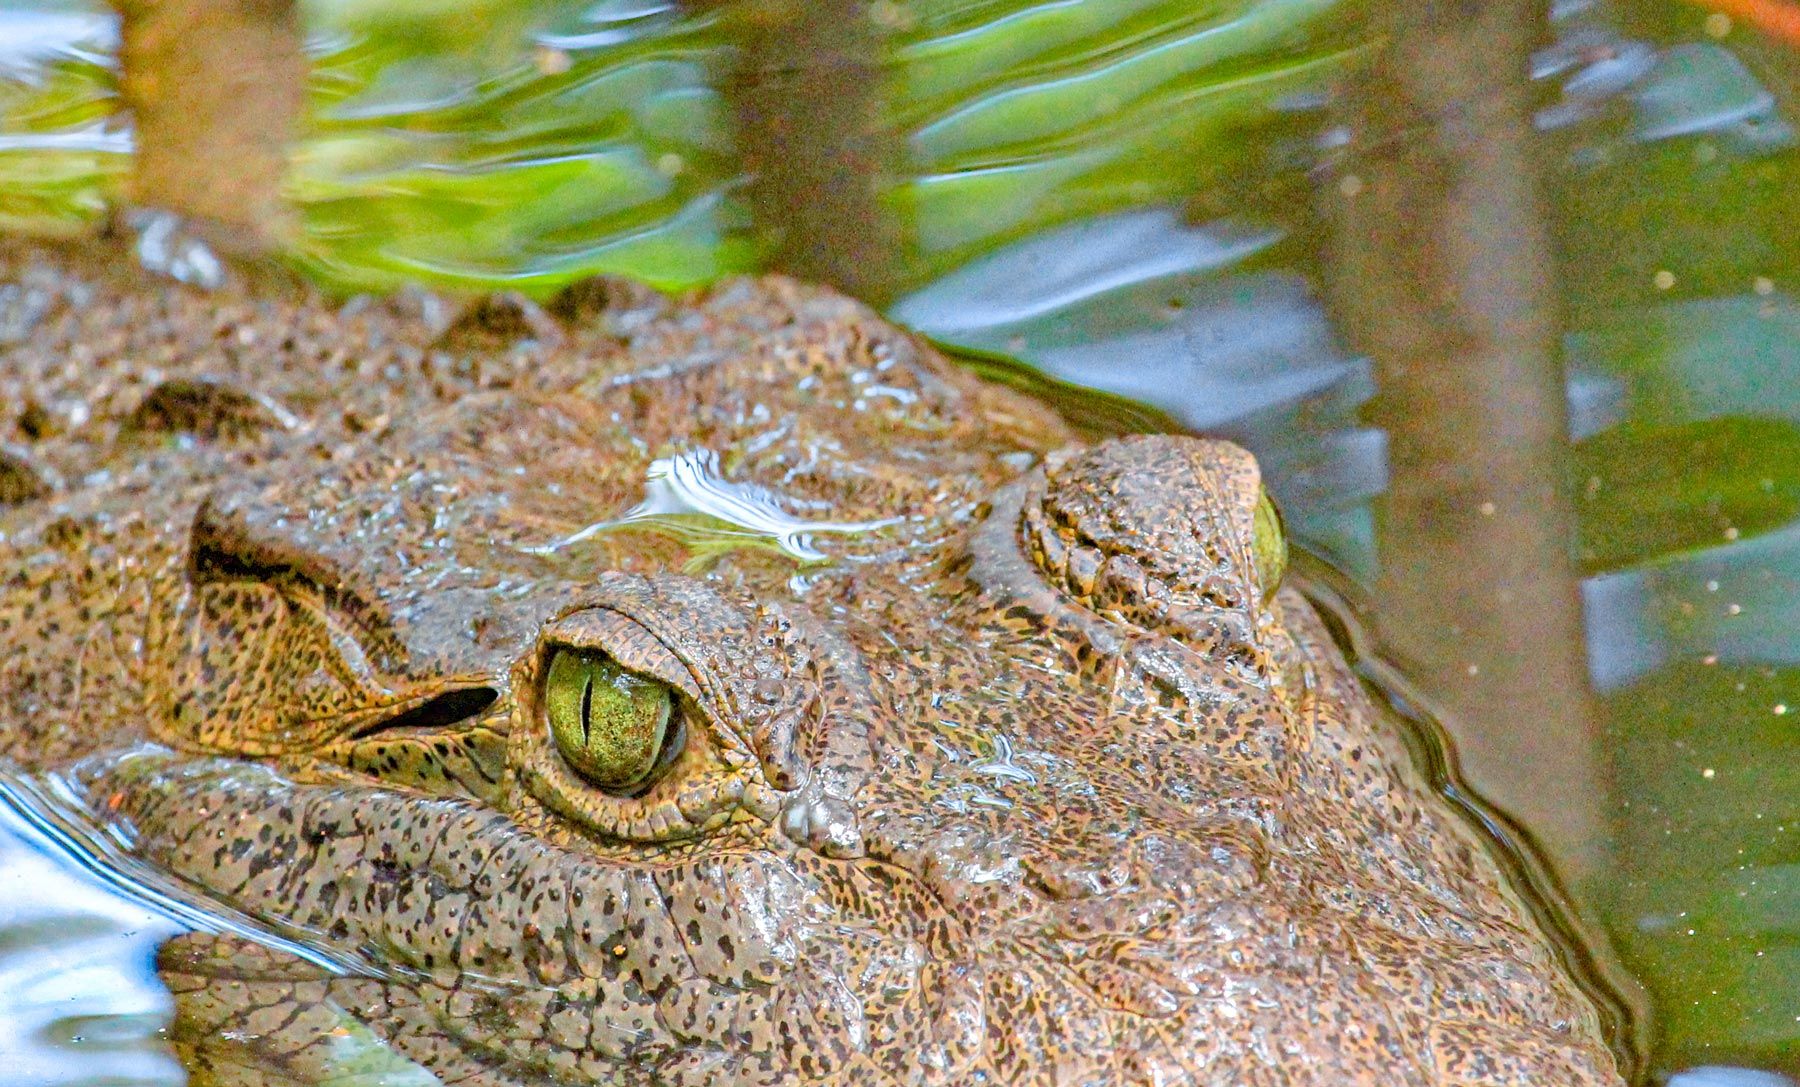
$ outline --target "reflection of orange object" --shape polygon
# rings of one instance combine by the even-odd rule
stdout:
[[[1800,5],[1788,0],[1695,0],[1700,6],[1725,14],[1796,45],[1800,45]]]

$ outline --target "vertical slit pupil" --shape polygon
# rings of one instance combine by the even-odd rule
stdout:
[[[590,741],[590,729],[593,686],[593,677],[591,673],[584,677],[584,683],[580,705],[580,715],[583,734],[583,743],[585,747]]]

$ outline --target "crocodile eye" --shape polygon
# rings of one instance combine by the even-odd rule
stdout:
[[[646,789],[680,752],[685,739],[674,694],[667,684],[628,671],[604,654],[565,648],[554,650],[546,675],[543,702],[551,734],[564,760],[583,778],[611,794],[631,795]]]
[[[1288,551],[1285,531],[1280,514],[1265,488],[1260,494],[1254,517],[1252,537],[1252,560],[1264,603],[1272,599],[1278,589],[1288,562]]]

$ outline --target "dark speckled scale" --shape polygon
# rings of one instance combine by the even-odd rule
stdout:
[[[0,280],[28,279],[47,301],[30,339],[3,349],[0,435],[0,753],[67,776],[151,863],[222,901],[373,970],[342,977],[237,938],[192,934],[165,946],[158,965],[177,997],[179,1054],[213,1083],[301,1082],[331,1067],[331,1040],[352,1021],[445,1082],[476,1087],[533,1084],[1233,1085],[1618,1085],[1594,1012],[1474,836],[1425,785],[1297,592],[1259,584],[1250,546],[1260,479],[1252,458],[1227,443],[1150,436],[1082,446],[1044,407],[974,380],[849,300],[781,279],[742,280],[678,300],[612,280],[579,285],[544,307],[506,295],[428,323],[410,305],[212,292],[142,281],[102,253],[18,245],[0,252]],[[675,691],[687,739],[665,774],[639,796],[607,795],[564,763],[542,716],[545,662],[560,646],[605,654]],[[770,545],[712,547],[642,523],[554,546],[642,501],[654,459],[718,453],[720,485],[790,520],[864,527],[808,534],[826,560],[802,569]]]

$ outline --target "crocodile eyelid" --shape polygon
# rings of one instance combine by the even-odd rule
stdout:
[[[560,648],[599,652],[613,659],[626,669],[661,681],[709,711],[713,710],[709,679],[636,617],[600,603],[573,606],[543,626],[533,652],[543,657]]]
[[[675,574],[649,578],[611,573],[601,577],[602,596],[583,607],[569,608],[545,626],[541,639],[604,651],[629,669],[658,678],[683,692],[744,750],[756,753],[775,777],[794,774],[804,741],[792,734],[796,721],[807,719],[817,684],[817,654],[790,618],[762,607],[746,608],[725,599],[704,582]]]

